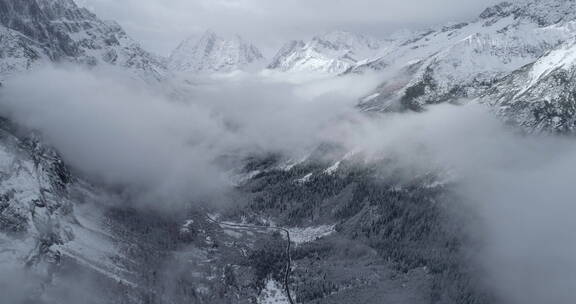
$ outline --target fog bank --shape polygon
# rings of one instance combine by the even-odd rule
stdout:
[[[231,186],[229,168],[218,162],[219,157],[232,155],[238,159],[256,153],[282,153],[288,155],[300,155],[320,142],[336,136],[330,127],[346,117],[358,115],[353,109],[355,100],[373,83],[368,79],[345,78],[333,80],[319,80],[312,83],[300,84],[264,79],[256,75],[242,75],[226,78],[206,79],[188,84],[177,83],[187,95],[178,99],[171,98],[131,78],[123,72],[109,69],[88,71],[76,68],[46,68],[8,81],[0,94],[0,112],[27,128],[39,130],[50,144],[56,147],[70,165],[92,178],[107,184],[126,188],[127,193],[138,194],[137,199],[154,202],[159,205],[182,204],[207,198],[225,191]]]
[[[463,197],[462,204],[476,211],[483,224],[469,230],[483,242],[478,262],[487,270],[486,281],[504,303],[571,303],[576,297],[576,223],[573,219],[576,203],[571,176],[576,164],[576,143],[573,139],[550,136],[522,135],[503,124],[483,106],[470,103],[464,106],[444,105],[431,107],[424,113],[385,114],[376,116],[364,116],[354,107],[357,100],[379,79],[356,77],[296,84],[252,75],[240,75],[195,82],[185,88],[187,98],[173,100],[149,89],[117,72],[51,68],[14,79],[6,84],[0,95],[0,112],[27,127],[40,130],[72,166],[94,178],[115,186],[120,185],[140,200],[152,202],[160,207],[183,204],[217,195],[231,188],[229,168],[217,161],[222,156],[232,155],[239,158],[255,153],[280,153],[288,157],[302,156],[321,143],[330,142],[364,154],[369,162],[391,157],[408,170],[426,172],[439,168],[447,169],[455,179],[456,191]]]

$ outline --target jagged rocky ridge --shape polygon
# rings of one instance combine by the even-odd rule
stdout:
[[[12,303],[44,303],[43,299],[57,293],[64,286],[53,284],[63,264],[71,265],[76,263],[84,265],[88,269],[113,276],[117,268],[108,266],[114,264],[95,258],[107,249],[98,247],[106,243],[97,242],[102,236],[82,226],[75,216],[74,209],[78,207],[71,194],[72,185],[78,182],[54,149],[43,145],[36,134],[18,128],[4,118],[0,124],[0,143],[1,173],[0,190],[1,194],[0,211],[0,267],[4,275],[0,278],[2,287],[3,299]]]
[[[309,42],[299,41],[293,41],[284,45],[268,66],[268,69],[276,70],[284,72],[301,73],[315,73],[338,74],[343,72],[359,62],[383,54],[392,42],[390,41],[382,41],[366,36],[349,32],[341,31],[332,31],[321,35],[315,36]]]
[[[147,80],[159,80],[163,78],[166,72],[163,64],[154,56],[142,49],[140,45],[130,38],[119,25],[114,22],[105,22],[89,11],[76,5],[73,0],[0,0],[0,75],[8,75],[24,71],[49,62],[69,62],[92,66],[101,64],[122,67]]]
[[[257,69],[263,66],[264,57],[258,48],[238,35],[230,39],[223,38],[212,31],[208,31],[199,38],[191,37],[182,42],[173,52],[168,61],[168,65],[171,70],[179,72],[210,73],[225,72],[232,72],[238,70]]]
[[[474,98],[481,95],[500,79],[528,64],[532,63],[552,49],[558,47],[574,36],[575,1],[553,0],[546,1],[505,2],[487,9],[476,19],[470,22],[454,24],[425,31],[408,39],[379,59],[355,66],[346,72],[351,73],[361,73],[367,71],[379,71],[387,74],[389,80],[385,82],[371,94],[362,100],[360,106],[366,110],[386,111],[391,110],[421,110],[425,105],[453,101],[464,98]]]
[[[575,75],[576,69],[576,46],[575,42],[570,42],[551,52],[536,61],[518,70],[499,81],[482,96],[480,100],[494,107],[496,112],[514,125],[519,125],[528,130],[538,132],[551,131],[566,134],[574,133],[576,126],[576,96]]]

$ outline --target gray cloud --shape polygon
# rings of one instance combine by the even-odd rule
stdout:
[[[111,185],[127,187],[128,194],[139,193],[136,199],[153,202],[158,201],[179,204],[224,192],[231,184],[226,167],[218,162],[219,157],[230,155],[240,157],[259,152],[281,152],[287,155],[299,155],[317,143],[334,136],[330,127],[343,117],[356,115],[352,108],[362,92],[376,84],[376,80],[352,77],[317,81],[305,84],[296,84],[267,80],[248,75],[225,79],[207,79],[201,84],[195,84],[186,95],[185,101],[177,101],[149,90],[144,84],[130,80],[129,76],[115,69],[85,71],[75,68],[47,68],[39,71],[18,77],[6,83],[1,95],[0,111],[25,126],[42,131],[47,140],[57,148],[71,165],[92,177]]]
[[[240,33],[257,42],[266,49],[273,49],[289,38],[299,38],[331,29],[354,30],[378,35],[400,26],[462,20],[479,14],[482,9],[497,0],[358,0],[290,0],[286,1],[270,0],[119,0],[76,0],[81,4],[93,10],[104,18],[117,20],[137,39],[143,42],[149,48],[165,55],[188,35],[197,34],[208,27],[226,33]]]
[[[486,271],[477,273],[495,293],[500,303],[523,304],[554,303],[572,303],[576,297],[576,240],[574,215],[576,211],[575,194],[573,190],[573,169],[576,165],[576,144],[573,139],[542,135],[521,135],[505,126],[483,107],[472,105],[457,107],[444,105],[433,108],[422,114],[404,114],[394,115],[382,121],[363,121],[363,127],[356,127],[348,138],[349,147],[369,152],[373,157],[392,156],[397,158],[405,168],[415,167],[425,172],[433,168],[449,169],[455,183],[455,189],[465,210],[472,210],[480,220],[478,225],[467,222],[471,236],[480,242],[475,249],[475,262]]]
[[[227,191],[226,169],[215,160],[221,155],[246,155],[257,152],[280,152],[290,156],[306,153],[320,142],[336,142],[353,151],[363,152],[369,160],[393,157],[401,167],[423,173],[438,168],[448,169],[457,179],[456,189],[466,210],[474,210],[481,221],[479,225],[468,227],[475,238],[482,241],[476,262],[486,270],[485,280],[506,304],[570,303],[576,296],[573,286],[576,282],[576,225],[573,216],[575,211],[572,171],[576,164],[576,145],[572,140],[547,136],[522,136],[505,126],[482,106],[437,105],[424,113],[389,114],[379,118],[367,118],[353,108],[359,94],[374,85],[371,78],[346,78],[301,84],[294,84],[246,75],[208,80],[191,88],[186,102],[172,100],[148,90],[140,84],[129,81],[118,71],[96,71],[44,69],[6,83],[1,96],[0,110],[26,126],[39,129],[62,153],[67,161],[91,176],[95,176],[113,185],[123,185],[160,208]]]

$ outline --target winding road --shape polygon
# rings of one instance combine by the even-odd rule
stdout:
[[[208,221],[212,222],[220,226],[225,226],[231,228],[237,228],[259,230],[259,231],[266,230],[272,230],[281,231],[285,233],[287,238],[286,253],[287,258],[285,274],[284,279],[284,288],[290,304],[295,304],[294,300],[293,300],[289,286],[289,281],[291,270],[292,265],[291,248],[291,239],[289,230],[281,227],[274,227],[254,225],[236,224],[221,222],[207,215],[205,215]]]

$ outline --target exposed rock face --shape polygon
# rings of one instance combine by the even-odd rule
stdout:
[[[287,58],[300,50],[306,46],[305,42],[301,40],[293,40],[283,45],[282,47],[275,56],[272,61],[268,66],[268,68],[273,69],[277,69],[284,70],[290,67],[281,67],[284,65]]]
[[[2,43],[0,49],[0,57],[2,61],[0,68],[0,73],[4,75],[23,71],[48,62],[71,62],[80,63],[88,66],[101,64],[117,66],[124,68],[147,80],[160,80],[165,74],[165,69],[162,63],[152,55],[145,51],[123,31],[119,25],[113,22],[104,22],[95,15],[87,10],[79,7],[71,0],[0,0],[0,39]]]
[[[527,130],[537,132],[550,131],[562,133],[573,133],[576,129],[576,46],[575,42],[570,42],[544,56],[535,62],[516,71],[495,84],[481,99],[495,108],[498,113],[513,124],[523,126]]]
[[[72,212],[73,208],[72,203],[68,198],[68,186],[72,181],[72,176],[65,165],[54,151],[44,146],[33,137],[20,137],[17,130],[7,121],[2,119],[0,125],[0,240],[2,250],[0,250],[0,269],[7,272],[22,267],[33,269],[39,276],[41,284],[49,282],[62,259],[63,253],[59,248],[72,240],[74,236],[71,229],[68,225],[72,222],[73,216]],[[1,285],[6,287],[6,282],[2,281]]]
[[[211,31],[207,31],[199,40],[195,37],[191,37],[181,43],[173,52],[169,59],[168,65],[172,71],[181,72],[206,73],[232,72],[232,71],[258,68],[262,66],[264,58],[259,49],[251,43],[238,36],[231,39],[224,38]]]

